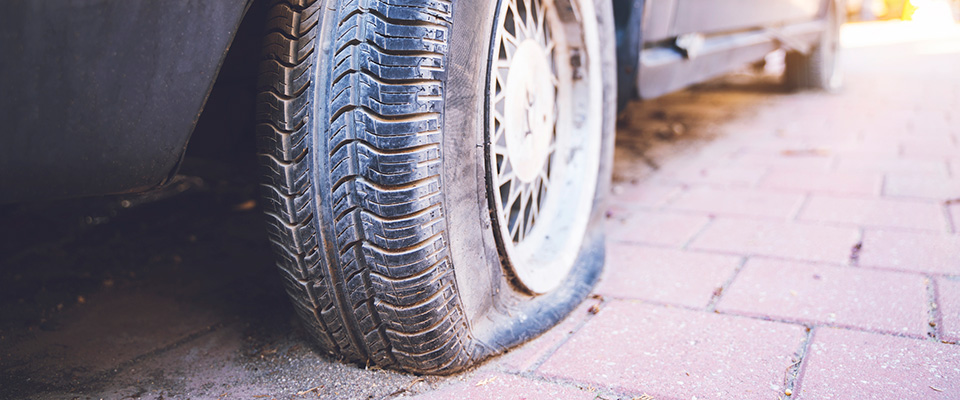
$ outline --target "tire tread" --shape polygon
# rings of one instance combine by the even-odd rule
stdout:
[[[333,0],[336,26],[321,28],[322,1],[277,1],[269,11],[259,83],[257,126],[263,197],[269,234],[286,287],[298,312],[323,349],[341,359],[423,373],[451,373],[470,365],[474,345],[461,308],[447,246],[441,190],[441,135],[446,55],[452,4],[445,0]],[[329,87],[317,88],[318,38],[319,29],[331,29],[332,47]],[[314,109],[323,107],[330,120],[314,121]],[[326,162],[330,176],[320,176],[313,166]],[[318,93],[330,93],[329,99],[320,99]],[[329,149],[329,154],[316,154],[317,149]]]

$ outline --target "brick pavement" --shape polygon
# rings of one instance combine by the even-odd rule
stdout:
[[[707,143],[673,155],[661,148],[647,148],[643,160],[618,147],[615,193],[609,214],[608,268],[594,295],[557,328],[423,397],[438,398],[845,399],[960,399],[960,170],[960,52],[931,52],[934,41],[847,50],[847,86],[841,93],[760,94],[734,90],[719,95],[708,88],[663,99],[670,104],[695,99],[683,112],[695,116],[699,109],[715,121],[723,112],[753,107],[754,115],[740,115],[712,131]],[[620,130],[617,145],[638,143],[635,132]],[[854,28],[854,36],[869,36],[872,25]],[[640,105],[629,112],[644,113]]]

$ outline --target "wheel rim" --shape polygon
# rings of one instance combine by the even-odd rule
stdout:
[[[602,96],[596,19],[592,5],[581,7],[578,0],[502,0],[499,9],[491,58],[487,112],[489,123],[487,134],[487,173],[495,231],[507,269],[519,287],[533,293],[545,293],[559,285],[575,263],[592,209],[599,166]]]

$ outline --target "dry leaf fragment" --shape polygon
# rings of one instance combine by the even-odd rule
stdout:
[[[492,382],[497,378],[495,377],[492,377],[485,379],[478,382],[475,386],[482,386]]]
[[[820,148],[811,148],[809,149],[790,149],[784,150],[780,153],[785,156],[827,156],[831,153],[828,149]]]
[[[324,386],[325,385],[321,385],[319,386],[302,391],[297,392],[297,396],[301,396],[312,392],[315,393],[319,394],[319,390],[323,388]]]
[[[257,204],[255,200],[251,199],[239,204],[233,206],[232,209],[234,211],[247,211],[251,210],[255,208]]]

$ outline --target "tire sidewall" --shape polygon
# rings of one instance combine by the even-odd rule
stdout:
[[[611,177],[616,105],[616,62],[614,46],[604,43],[615,43],[612,9],[609,0],[582,0],[594,4],[600,30],[603,107],[599,173],[589,224],[575,266],[559,289],[542,296],[530,297],[515,289],[503,265],[495,237],[487,191],[485,142],[488,117],[485,113],[487,100],[489,64],[494,25],[498,1],[482,2],[467,0],[453,2],[453,29],[450,35],[443,126],[443,190],[449,247],[462,307],[470,325],[479,339],[499,347],[500,327],[482,327],[500,319],[491,314],[523,310],[535,302],[538,307],[557,308],[556,302],[563,303],[547,318],[558,320],[584,297],[596,281],[603,262],[603,223]],[[520,331],[515,340],[524,340],[528,334]],[[556,322],[543,321],[549,326]]]

